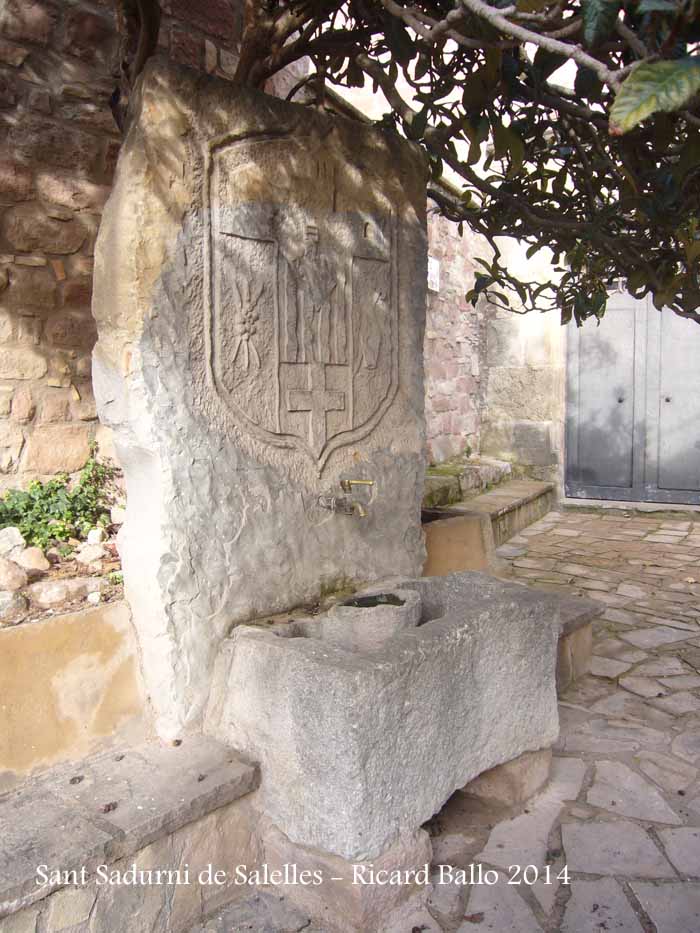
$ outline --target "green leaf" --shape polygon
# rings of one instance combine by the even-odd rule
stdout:
[[[678,4],[673,0],[641,0],[636,10],[640,13],[662,12],[677,13],[679,12]]]
[[[621,6],[620,0],[583,0],[584,41],[587,46],[596,47],[610,36],[614,28]]]
[[[633,70],[620,89],[610,111],[610,135],[621,135],[627,132],[652,114],[659,111],[674,111],[686,104],[700,89],[700,58],[688,57],[674,61],[664,61],[641,64]]]

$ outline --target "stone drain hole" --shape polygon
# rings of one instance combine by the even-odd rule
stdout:
[[[406,602],[390,592],[386,594],[374,594],[366,596],[354,598],[344,601],[341,605],[343,606],[362,609],[367,608],[375,608],[386,605],[395,606],[404,606]]]

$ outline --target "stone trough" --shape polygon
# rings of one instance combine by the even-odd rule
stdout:
[[[218,738],[261,763],[261,806],[267,816],[295,845],[311,847],[353,861],[376,858],[428,821],[454,791],[493,767],[551,745],[558,735],[555,675],[558,636],[563,621],[591,612],[588,601],[564,599],[470,571],[437,578],[397,579],[375,586],[318,618],[294,618],[269,628],[242,624],[224,644],[218,659],[206,728]]]

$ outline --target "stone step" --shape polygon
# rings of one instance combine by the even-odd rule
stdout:
[[[495,546],[499,547],[524,528],[536,521],[552,510],[555,504],[554,483],[525,480],[511,480],[501,484],[495,489],[465,500],[452,503],[448,507],[427,509],[423,509],[423,520],[424,524],[438,520],[469,515],[476,516],[488,516],[491,521]]]
[[[505,461],[483,458],[465,460],[461,458],[428,468],[426,475],[423,508],[430,508],[449,505],[475,496],[511,478],[512,474],[511,464]]]
[[[236,756],[229,747],[207,736],[186,736],[180,744],[167,746],[154,741],[51,768],[0,798],[0,931],[15,928],[1,918],[11,917],[14,924],[26,921],[26,929],[61,930],[55,914],[71,916],[73,926],[82,922],[81,910],[93,915],[113,911],[115,898],[120,898],[127,916],[134,887],[99,885],[99,866],[127,866],[140,860],[147,867],[174,871],[196,860],[196,849],[213,837],[234,839],[225,819],[231,815],[231,806],[258,786],[258,768]],[[166,911],[168,886],[149,886],[149,897],[163,897]],[[188,925],[202,919],[202,897]],[[216,860],[216,845],[210,844],[206,861]],[[154,843],[160,843],[157,856],[147,855]],[[101,932],[109,927],[98,924],[90,927]],[[141,931],[142,925],[135,923],[128,929]],[[178,923],[167,927],[183,929]]]

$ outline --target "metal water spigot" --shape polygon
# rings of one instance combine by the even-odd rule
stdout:
[[[349,493],[353,492],[353,486],[361,486],[374,487],[374,481],[366,479],[351,479],[347,478],[345,479],[341,479],[340,484],[344,492]]]
[[[367,511],[362,503],[351,498],[347,495],[336,496],[331,494],[319,496],[318,503],[321,508],[340,514],[355,515],[361,519],[367,517]],[[354,486],[361,486],[370,487],[374,485],[374,481],[370,480],[341,479],[340,486],[344,493],[352,493]]]

